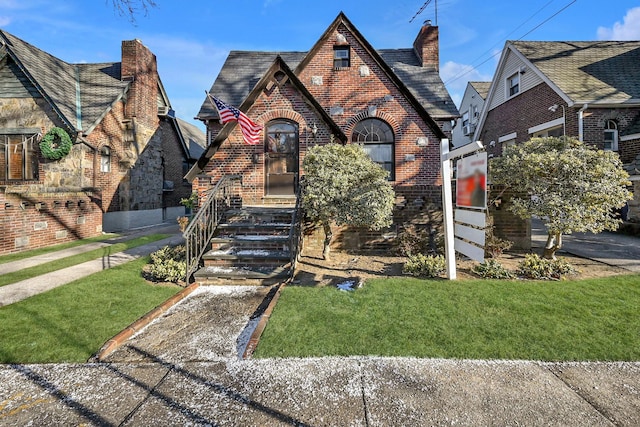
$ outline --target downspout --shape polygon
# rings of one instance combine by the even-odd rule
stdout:
[[[95,189],[97,185],[97,175],[98,149],[87,141],[83,135],[78,134],[77,140],[85,145],[90,148],[93,152],[93,166],[92,187]]]
[[[579,140],[580,142],[584,142],[584,111],[588,110],[588,105],[586,102],[578,112],[578,124]]]

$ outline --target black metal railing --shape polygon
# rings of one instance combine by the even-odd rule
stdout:
[[[192,275],[199,267],[201,259],[207,249],[209,243],[222,219],[226,211],[233,207],[241,207],[242,201],[241,197],[242,175],[228,175],[222,177],[215,186],[206,192],[207,196],[188,226],[182,234],[185,240],[186,256],[186,284],[190,283]],[[239,183],[239,188],[235,188]]]

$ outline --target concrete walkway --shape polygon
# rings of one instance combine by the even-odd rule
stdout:
[[[425,425],[624,426],[640,426],[640,362],[545,363],[532,361],[491,361],[366,357],[239,360],[241,344],[255,318],[264,288],[200,287],[134,336],[108,357],[106,363],[26,365],[0,365],[0,426],[31,425],[89,425],[112,426],[184,425],[239,426],[421,426]]]
[[[175,245],[184,241],[177,226],[164,224],[129,232],[124,235],[102,242],[98,242],[36,256],[0,265],[0,274],[5,274],[82,253],[97,249],[104,249],[104,254],[99,258],[29,279],[0,287],[0,306],[11,304],[101,271],[145,256],[167,245]],[[150,234],[172,234],[167,238],[120,252],[110,253],[109,249],[113,244]]]
[[[557,254],[567,253],[601,262],[605,264],[622,268],[633,272],[640,273],[640,237],[608,232],[603,232],[598,234],[588,233],[575,233],[568,235],[563,235],[563,247]],[[543,248],[546,242],[547,236],[545,228],[541,220],[532,220],[532,246],[535,248]]]
[[[227,426],[419,426],[442,425],[481,426],[636,426],[640,425],[640,363],[546,363],[531,361],[494,361],[367,357],[338,357],[295,359],[238,359],[240,341],[264,290],[252,287],[200,287],[109,356],[106,363],[0,366],[0,426],[28,425],[171,426],[194,425]]]

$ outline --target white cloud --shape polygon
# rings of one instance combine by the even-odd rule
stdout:
[[[599,40],[640,40],[640,7],[636,7],[627,11],[622,23],[618,21],[614,23],[612,28],[604,27],[599,27],[597,31],[597,36]]]
[[[492,75],[485,74],[481,72],[476,68],[471,65],[458,63],[451,61],[447,61],[440,69],[440,74],[442,79],[450,90],[465,90],[468,81],[489,81],[492,79]]]
[[[6,26],[10,24],[11,23],[11,19],[8,17],[6,17],[0,16],[0,27]]]

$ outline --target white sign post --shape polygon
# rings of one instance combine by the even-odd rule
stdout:
[[[445,245],[446,271],[448,280],[455,280],[457,277],[456,271],[455,240],[453,206],[451,179],[451,160],[482,149],[484,145],[479,141],[477,141],[458,148],[449,152],[449,139],[441,139],[441,162],[443,215],[444,219]]]

